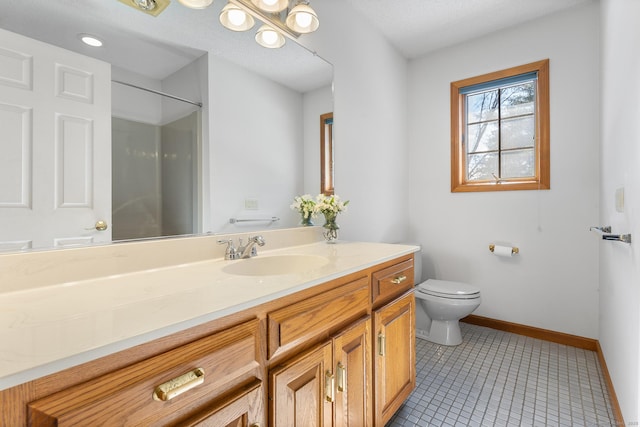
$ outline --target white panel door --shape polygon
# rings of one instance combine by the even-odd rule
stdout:
[[[112,240],[110,226],[101,232],[94,227],[99,220],[111,224],[111,69],[109,64],[0,29],[0,251],[75,245]]]

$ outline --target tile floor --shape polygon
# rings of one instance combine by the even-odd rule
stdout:
[[[462,323],[463,344],[455,347],[440,346],[421,339],[416,339],[416,389],[385,427],[416,426],[577,426],[601,427],[616,425],[605,381],[595,352],[584,350],[478,326]]]

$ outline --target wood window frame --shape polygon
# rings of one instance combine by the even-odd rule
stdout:
[[[531,63],[454,82],[450,85],[451,95],[451,192],[470,192],[550,189],[550,141],[549,74],[549,59]],[[463,88],[496,80],[512,77],[537,71],[536,89],[535,158],[535,176],[526,178],[514,178],[491,181],[467,181],[466,147],[463,140],[463,134],[466,121],[464,95],[459,92]]]
[[[321,177],[320,175],[321,194],[329,196],[334,194],[334,184],[333,180],[334,176],[333,165],[333,112],[329,112],[321,115],[320,118],[320,167]]]

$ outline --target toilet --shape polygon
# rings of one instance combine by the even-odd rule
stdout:
[[[470,314],[479,306],[481,301],[479,289],[466,283],[432,279],[429,279],[415,287],[416,307],[416,336],[441,345],[454,346],[463,343],[459,324],[460,319]]]

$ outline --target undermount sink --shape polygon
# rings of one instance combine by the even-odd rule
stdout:
[[[292,255],[259,256],[252,258],[239,260],[222,268],[223,272],[230,274],[249,276],[258,276],[281,275],[301,273],[321,267],[329,263],[329,260],[325,257],[313,255]]]

